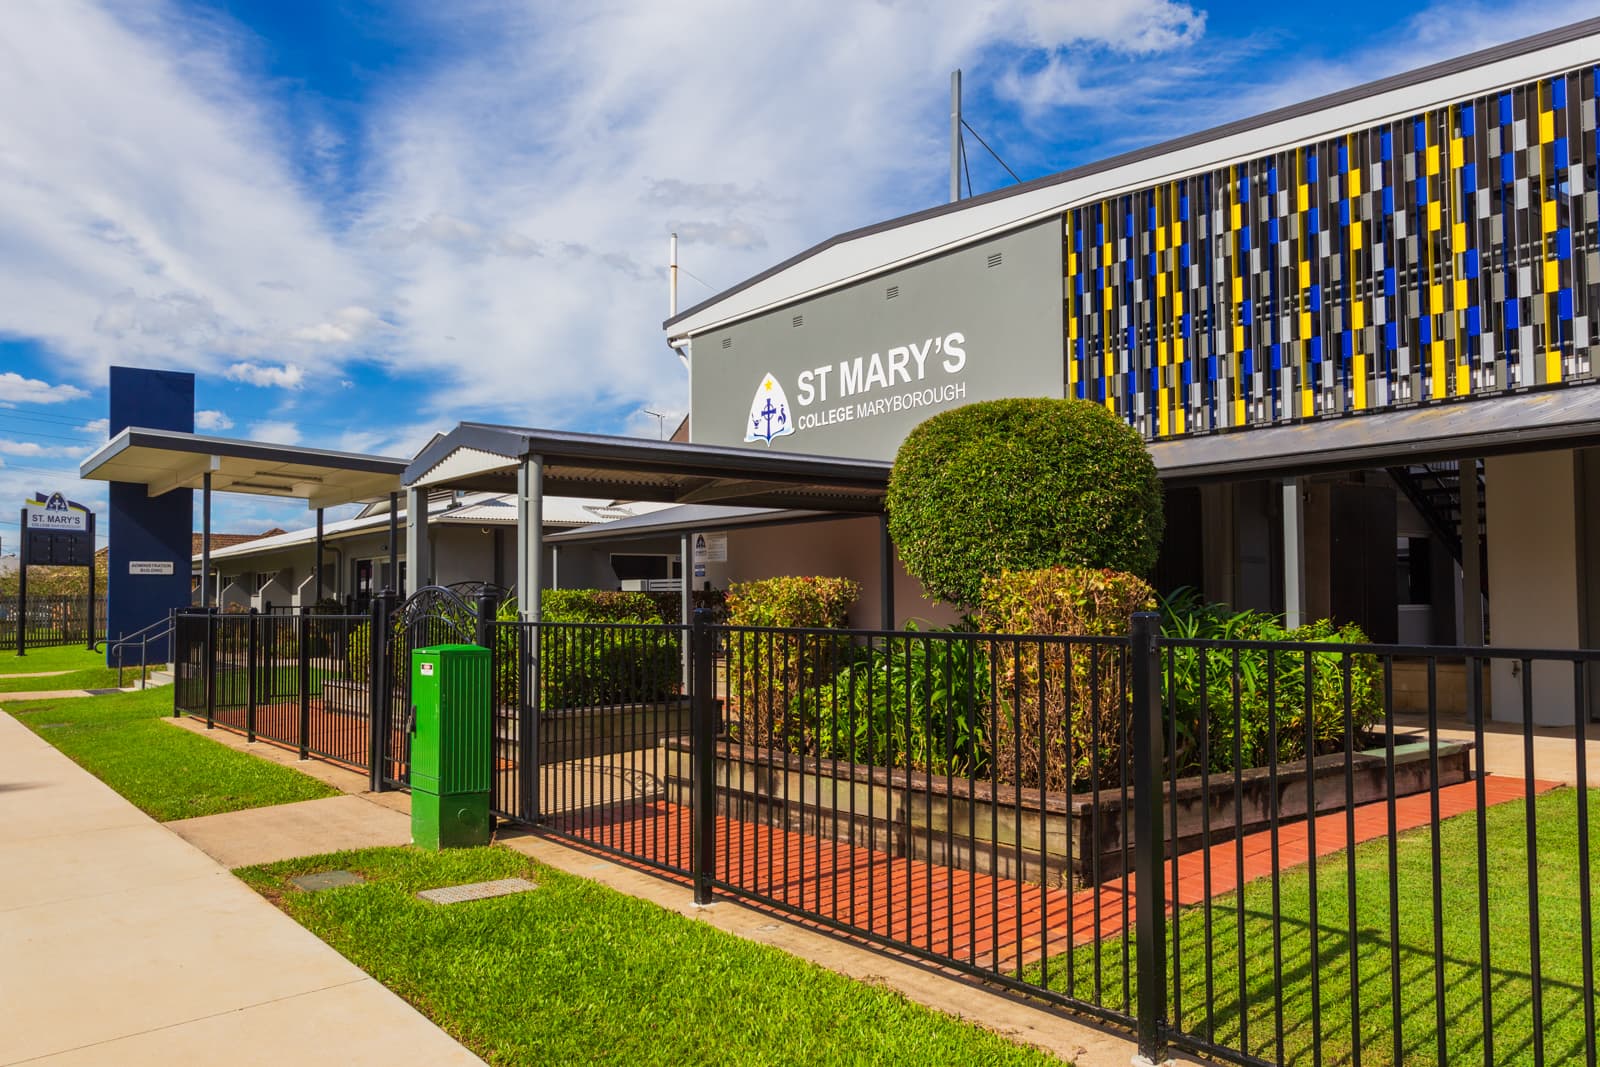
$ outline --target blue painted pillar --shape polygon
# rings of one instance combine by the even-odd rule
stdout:
[[[109,557],[107,591],[107,651],[119,634],[129,634],[166,617],[171,610],[189,606],[192,563],[193,491],[180,488],[151,499],[144,484],[112,482],[109,487]],[[194,374],[162,371],[111,366],[109,394],[109,435],[113,436],[130,426],[188,432],[194,429]],[[130,574],[130,562],[172,563],[171,574]],[[152,660],[169,660],[171,650],[164,641],[149,650]]]

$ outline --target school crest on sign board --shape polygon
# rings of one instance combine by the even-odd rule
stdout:
[[[772,439],[795,433],[787,396],[782,386],[773,375],[769,373],[764,376],[751,403],[744,440],[748,442],[763,441],[770,445]]]

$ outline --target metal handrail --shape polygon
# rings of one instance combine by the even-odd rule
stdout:
[[[117,660],[117,688],[122,688],[124,667],[123,648],[132,645],[137,637],[140,649],[140,690],[145,689],[147,684],[147,661],[148,645],[150,641],[171,637],[173,631],[175,615],[170,614],[164,619],[158,620],[129,635],[119,636],[116,642],[109,645],[107,652],[108,658],[115,652]]]

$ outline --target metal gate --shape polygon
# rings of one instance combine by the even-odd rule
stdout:
[[[409,788],[409,751],[414,712],[411,696],[411,654],[417,648],[449,643],[473,644],[476,640],[476,614],[474,606],[449,588],[431,586],[422,588],[399,604],[387,621],[382,652],[375,664],[375,673],[380,674],[381,691],[375,709],[387,714],[376,730],[383,750],[379,765],[383,785],[388,788]]]

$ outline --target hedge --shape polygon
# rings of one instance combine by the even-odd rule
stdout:
[[[805,752],[804,694],[848,664],[852,648],[846,638],[743,630],[738,627],[826,629],[844,627],[849,608],[859,597],[859,586],[851,579],[814,576],[788,576],[731,584],[727,593],[729,624],[736,628],[729,634],[727,695],[729,731],[741,739]]]
[[[1070,786],[1116,782],[1124,749],[1127,674],[1125,645],[1070,639],[1127,635],[1132,613],[1156,606],[1154,591],[1141,579],[1130,574],[1084,568],[1055,567],[1024,571],[1008,571],[984,581],[978,621],[985,633],[1026,635],[1067,635],[1063,641],[1039,640],[995,643],[996,697],[994,760],[1000,782],[1061,792]]]
[[[974,403],[934,416],[913,429],[897,452],[886,496],[890,532],[903,564],[935,598],[966,607],[978,605],[985,576],[1052,566],[1084,567],[1147,574],[1155,564],[1164,523],[1162,490],[1155,466],[1139,434],[1100,405],[1078,400],[1027,398]]]

